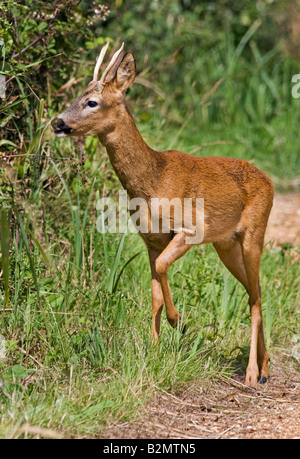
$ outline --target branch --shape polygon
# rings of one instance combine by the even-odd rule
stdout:
[[[58,6],[55,10],[51,19],[44,30],[43,29],[43,34],[40,35],[23,49],[18,53],[14,53],[12,56],[12,59],[14,59],[18,57],[22,54],[29,48],[36,44],[39,40],[43,38],[45,34],[45,30],[47,30],[51,24],[52,24],[55,19],[57,15],[60,10]]]

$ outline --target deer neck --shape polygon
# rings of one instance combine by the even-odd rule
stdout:
[[[126,107],[122,107],[122,111],[118,117],[121,121],[108,132],[98,135],[100,141],[105,147],[109,156],[112,165],[124,189],[127,190],[130,197],[140,197],[147,198],[151,195],[151,191],[155,185],[153,182],[158,175],[155,153],[145,142],[139,132],[131,115]]]

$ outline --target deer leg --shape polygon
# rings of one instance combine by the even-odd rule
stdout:
[[[247,275],[248,283],[249,302],[251,315],[251,337],[249,361],[246,372],[246,385],[257,389],[257,382],[266,382],[268,375],[268,367],[269,355],[265,345],[261,304],[261,292],[259,282],[259,268],[263,244],[263,236],[259,238],[257,234],[253,233],[250,235],[245,234],[242,245],[243,257]]]
[[[185,243],[185,239],[186,235],[183,233],[177,233],[172,240],[168,245],[158,257],[155,264],[157,273],[158,273],[163,293],[166,309],[168,323],[173,327],[176,328],[181,319],[181,316],[176,309],[173,302],[170,288],[168,280],[168,271],[172,263],[184,255],[191,246]]]
[[[233,275],[245,288],[248,293],[248,282],[247,275],[244,263],[241,245],[239,240],[237,238],[236,240],[227,242],[218,242],[213,244],[217,252],[219,257],[223,263],[226,267]]]
[[[258,382],[262,384],[268,381],[268,370],[270,357],[265,344],[263,325],[263,321],[261,319],[261,325],[259,329],[258,340],[258,357],[259,377]]]
[[[155,251],[148,248],[151,270],[152,280],[151,284],[152,290],[152,325],[151,340],[153,344],[158,341],[160,331],[160,327],[161,315],[164,302],[164,299],[161,286],[158,275],[156,270],[155,265],[156,260],[160,253]]]
[[[257,371],[259,376],[259,382],[266,382],[268,375],[268,363],[269,357],[265,345],[263,328],[261,310],[261,295],[259,285],[258,272],[262,249],[258,246],[253,253],[253,245],[250,243],[250,249],[247,253],[247,243],[243,251],[239,239],[234,241],[214,243],[214,246],[221,260],[227,268],[245,288],[249,295],[249,303],[251,310],[251,315],[252,329],[251,333],[252,353],[250,350],[249,368],[247,371],[248,377],[245,379],[248,385],[256,387],[257,383]],[[259,265],[252,270],[253,260],[255,265]],[[257,356],[257,363],[255,363],[255,356]]]

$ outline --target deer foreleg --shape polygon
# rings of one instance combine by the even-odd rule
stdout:
[[[164,299],[160,282],[156,269],[155,264],[156,260],[160,253],[149,248],[148,248],[151,270],[152,280],[151,284],[152,290],[152,326],[151,339],[153,344],[158,341],[160,330],[161,315],[164,302]]]
[[[171,326],[175,328],[180,323],[181,317],[180,313],[176,309],[173,302],[170,288],[168,280],[168,271],[172,263],[184,255],[191,246],[185,243],[186,234],[182,233],[177,233],[172,240],[168,245],[158,257],[155,263],[156,271],[159,277],[164,299],[165,304],[166,308],[167,319]]]

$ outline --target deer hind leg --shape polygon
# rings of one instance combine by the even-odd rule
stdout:
[[[246,384],[252,387],[257,387],[257,381],[262,382],[266,382],[268,375],[268,366],[269,356],[265,346],[262,317],[261,308],[261,295],[259,283],[259,267],[263,244],[263,237],[257,240],[257,235],[250,237],[246,234],[242,239],[238,238],[234,240],[230,241],[214,243],[214,246],[221,260],[227,268],[245,288],[249,296],[249,302],[251,313],[251,341],[249,361],[246,373]]]
[[[248,292],[248,281],[242,252],[241,243],[237,238],[233,240],[229,240],[225,242],[217,242],[213,244],[217,252],[219,257],[223,263],[227,268],[234,276],[245,288]]]
[[[242,243],[242,248],[244,263],[246,269],[248,284],[249,303],[251,315],[251,337],[249,361],[246,373],[246,385],[257,389],[257,382],[266,382],[268,375],[268,369],[269,355],[265,345],[261,304],[261,291],[259,281],[259,269],[263,245],[264,231],[261,235],[258,230],[249,232],[245,233]]]
[[[155,263],[157,258],[161,252],[158,252],[149,248],[148,249],[151,269],[152,283],[151,281],[152,293],[152,323],[151,340],[153,344],[157,342],[159,337],[160,329],[161,315],[164,303],[164,299],[160,282],[155,266]]]
[[[162,252],[158,257],[155,264],[157,273],[158,273],[163,293],[166,309],[167,319],[170,325],[175,328],[180,323],[181,317],[180,313],[176,309],[173,302],[170,288],[168,280],[168,271],[172,263],[178,259],[186,253],[191,246],[185,243],[185,233],[177,233],[172,240],[168,245]]]

